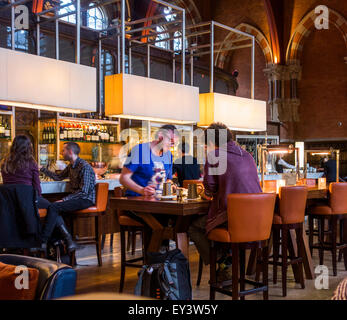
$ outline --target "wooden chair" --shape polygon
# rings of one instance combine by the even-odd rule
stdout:
[[[347,215],[347,183],[331,183],[329,186],[329,205],[316,206],[309,209],[309,243],[311,252],[312,254],[313,249],[319,249],[319,255],[320,265],[323,265],[324,261],[324,251],[332,251],[333,276],[337,276],[337,260],[336,258],[337,250],[344,250],[344,258],[345,270],[347,270],[347,243],[345,242],[342,227],[343,223],[346,223]],[[315,231],[313,227],[314,223],[314,219],[318,220],[318,244],[313,244],[313,237]],[[340,221],[340,243],[337,243],[337,235],[338,229],[336,224]],[[325,222],[327,219],[331,228],[327,231],[325,231]],[[325,235],[330,235],[331,242],[325,241]]]
[[[303,224],[305,216],[305,212],[307,197],[307,186],[289,186],[287,187],[281,187],[279,191],[279,211],[276,212],[274,216],[272,228],[273,236],[273,261],[268,262],[273,264],[273,283],[277,283],[277,267],[280,263],[282,267],[282,293],[284,298],[286,296],[287,288],[286,284],[287,280],[287,269],[289,265],[299,264],[298,270],[301,286],[304,290],[305,286],[303,271],[304,246],[303,239]],[[288,239],[290,230],[295,230],[296,234],[298,252],[298,256],[294,258],[294,254],[292,251],[289,257],[291,261],[288,261]],[[280,245],[282,249],[281,261],[279,264],[278,260],[280,256],[279,251]]]
[[[96,183],[96,202],[95,206],[90,207],[86,209],[73,212],[69,213],[69,215],[71,226],[71,233],[73,237],[77,243],[88,244],[96,244],[96,249],[97,257],[99,266],[102,266],[101,241],[102,243],[102,217],[105,213],[107,205],[108,199],[108,193],[109,183]],[[95,235],[91,240],[90,238],[86,239],[77,240],[73,230],[74,222],[79,219],[94,219],[94,225]],[[71,264],[75,265],[76,261],[75,254],[73,253]]]
[[[121,272],[119,290],[120,294],[123,291],[125,279],[125,275],[126,267],[141,268],[145,261],[145,245],[146,243],[145,228],[143,224],[131,218],[126,215],[122,214],[121,210],[117,210],[117,214],[118,220],[120,227],[121,251]],[[126,260],[126,245],[125,232],[128,232],[128,236],[131,232],[131,234],[136,236],[137,233],[140,232],[142,236],[142,256],[140,257],[130,259]],[[114,197],[122,197],[125,193],[125,189],[122,187],[116,187],[114,190]],[[135,245],[133,242],[133,253],[134,255]],[[141,260],[143,264],[135,263]]]
[[[275,204],[276,194],[270,193],[261,193],[257,194],[230,194],[227,199],[228,203],[228,228],[215,228],[207,235],[211,242],[210,259],[210,299],[215,301],[215,293],[218,292],[231,296],[233,300],[242,299],[247,295],[262,291],[264,300],[268,300],[268,240],[270,236]],[[217,260],[217,246],[223,244],[231,247],[232,253],[232,280],[217,282],[216,266]],[[262,267],[262,282],[253,281],[245,278],[245,249],[262,249],[262,258],[257,261]],[[245,283],[254,285],[254,289],[245,290]],[[232,292],[228,289],[232,285]]]

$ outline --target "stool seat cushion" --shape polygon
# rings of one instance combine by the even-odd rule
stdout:
[[[278,214],[275,213],[273,219],[273,224],[283,224],[283,222],[282,217]]]
[[[38,210],[40,218],[45,218],[47,214],[47,209],[40,209]]]
[[[119,224],[123,226],[142,227],[144,227],[145,226],[141,223],[125,215],[123,215],[119,217]]]
[[[76,211],[76,213],[83,213],[81,214],[90,213],[96,213],[100,212],[100,209],[95,206],[91,206],[91,207],[81,210]]]
[[[326,215],[333,214],[331,207],[327,206],[316,206],[314,207],[310,210],[311,215],[312,214],[317,214]]]
[[[231,239],[230,234],[227,229],[223,228],[215,228],[208,233],[208,239],[212,241],[228,243],[232,242],[231,241]]]

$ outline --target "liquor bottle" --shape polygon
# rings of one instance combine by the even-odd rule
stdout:
[[[61,123],[60,125],[59,132],[60,140],[64,140],[64,124]]]
[[[11,130],[7,120],[6,119],[5,126],[5,138],[9,139],[11,136]]]
[[[86,141],[90,142],[91,140],[91,134],[90,125],[87,125],[87,126]]]
[[[42,136],[42,144],[45,144],[46,132],[46,127],[47,126],[43,125]]]
[[[105,125],[104,128],[104,133],[105,141],[107,144],[110,140],[109,131],[108,133],[108,129]]]
[[[5,135],[5,127],[3,122],[3,118],[1,116],[0,118],[0,136],[2,139]]]
[[[84,127],[81,123],[80,125],[79,133],[80,139],[80,141],[83,141],[84,139],[85,134],[84,133]]]
[[[72,141],[72,129],[71,124],[67,123],[67,140]]]
[[[109,139],[110,143],[114,143],[115,142],[115,138],[113,132],[113,131],[110,127],[109,134]]]
[[[68,136],[68,129],[67,131],[66,123],[63,123],[63,135],[64,139],[62,140],[67,140]]]

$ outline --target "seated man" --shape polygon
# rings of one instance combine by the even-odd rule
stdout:
[[[227,195],[235,193],[262,193],[259,181],[256,165],[252,156],[246,151],[232,141],[232,133],[223,123],[212,123],[205,132],[205,141],[207,148],[207,157],[204,169],[204,179],[205,195],[212,198],[212,202],[209,209],[208,215],[201,216],[194,220],[191,225],[188,232],[191,239],[195,244],[205,264],[209,264],[209,243],[207,235],[214,228],[223,226],[227,227]],[[219,161],[212,165],[214,158]]]
[[[83,159],[79,158],[80,148],[78,144],[74,142],[64,143],[62,154],[65,161],[69,161],[70,163],[61,173],[57,174],[42,167],[40,171],[51,178],[56,181],[60,181],[66,178],[69,178],[69,189],[71,193],[61,200],[57,202],[50,204],[47,211],[46,223],[43,230],[42,237],[43,243],[47,242],[52,233],[58,219],[62,219],[59,214],[66,212],[70,212],[85,209],[94,205],[95,203],[95,185],[96,183],[95,174],[91,166]],[[67,244],[68,251],[70,252],[76,249],[76,244],[72,241],[72,237],[63,224],[60,229],[63,233]]]
[[[195,180],[200,179],[200,166],[196,158],[190,155],[189,154],[189,144],[185,143],[180,143],[182,144],[179,144],[178,148],[181,152],[181,158],[177,159],[174,163],[173,168],[173,174],[177,173],[178,182],[180,187],[183,187],[183,181],[186,180]]]
[[[125,196],[154,196],[157,190],[162,190],[164,181],[171,182],[172,176],[172,155],[169,149],[173,146],[178,135],[177,129],[172,125],[164,125],[158,130],[155,140],[149,143],[138,144],[133,148],[124,164],[120,178],[120,183],[127,188]],[[167,225],[169,220],[168,216],[164,215],[149,216],[145,214],[127,211],[125,213],[134,219],[146,225],[150,233],[152,233],[151,240],[148,249],[150,251],[159,251],[161,243],[157,240],[161,240],[161,233],[163,229],[163,225]]]

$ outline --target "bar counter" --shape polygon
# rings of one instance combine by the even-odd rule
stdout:
[[[41,181],[41,184],[42,194],[54,194],[65,193],[69,192],[69,181],[67,178],[66,180],[60,181]],[[117,187],[121,186],[121,185],[119,181],[119,175],[117,178],[107,179],[98,179],[97,178],[96,183],[108,183],[109,185],[109,191],[113,191],[115,187]]]

